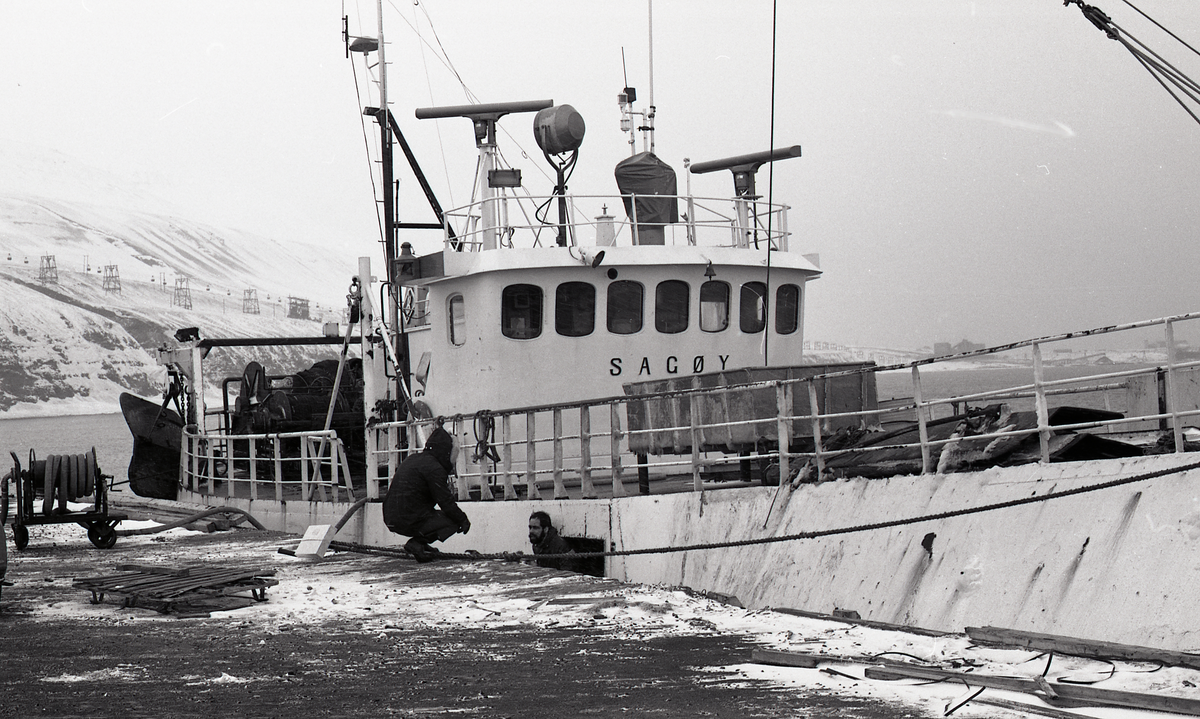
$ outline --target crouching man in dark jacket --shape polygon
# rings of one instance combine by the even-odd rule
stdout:
[[[449,473],[453,470],[454,439],[439,426],[430,435],[422,452],[412,454],[401,463],[391,481],[383,503],[383,516],[385,524],[392,532],[412,538],[405,545],[405,549],[420,562],[429,562],[438,552],[429,546],[434,541],[444,541],[457,532],[465,534],[470,530],[470,522],[467,516],[458,506],[448,484]]]

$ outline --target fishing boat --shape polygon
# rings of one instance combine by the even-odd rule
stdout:
[[[211,338],[189,331],[158,355],[174,382],[161,405],[144,405],[130,425],[141,442],[167,448],[144,473],[172,477],[168,493],[195,507],[235,506],[274,528],[299,533],[314,525],[341,525],[339,538],[371,546],[402,542],[384,527],[378,504],[398,464],[436,425],[448,429],[462,446],[454,486],[474,529],[447,541],[448,551],[515,552],[527,550],[525,526],[532,509],[546,510],[576,549],[604,552],[604,574],[618,579],[686,586],[756,607],[779,607],[951,631],[984,624],[1181,649],[1194,646],[1200,627],[1190,602],[1200,515],[1192,484],[1200,475],[1191,426],[1200,410],[1192,363],[1178,357],[1175,328],[1200,317],[1190,314],[1046,337],[900,364],[806,362],[803,320],[809,285],[821,276],[817,257],[804,254],[788,231],[788,207],[759,195],[755,174],[766,165],[800,158],[800,147],[748,148],[744,154],[689,163],[687,174],[728,173],[732,193],[716,199],[678,192],[676,173],[653,152],[653,105],[637,111],[635,89],[623,88],[620,102],[632,152],[615,163],[616,186],[597,196],[566,192],[587,124],[571,105],[543,99],[415,109],[413,122],[457,117],[479,151],[473,202],[444,212],[426,183],[387,98],[385,41],[344,32],[347,52],[375,67],[378,98],[362,112],[376,121],[380,139],[384,256],[381,268],[365,256],[348,282],[348,322],[319,337],[286,340],[341,347],[340,360],[315,382],[250,366],[241,377],[206,378],[205,357],[224,346],[273,343],[265,338]],[[1164,355],[1157,368],[1106,368],[1082,377],[1053,378],[1043,355],[1075,337],[1162,328]],[[1015,386],[935,397],[923,391],[930,369],[1000,356],[1028,368],[1028,380]],[[526,193],[519,172],[504,165],[498,145],[500,123],[527,121],[557,182],[542,196]],[[436,222],[399,222],[393,196],[393,147],[400,147],[429,200]],[[877,376],[900,371],[910,378],[910,393],[900,401],[879,402]],[[441,251],[417,255],[402,231],[441,231]],[[204,389],[220,379],[224,400],[210,408]],[[177,422],[166,407],[180,397]]]

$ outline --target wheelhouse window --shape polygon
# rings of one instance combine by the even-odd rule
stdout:
[[[568,282],[557,285],[555,301],[555,328],[557,333],[564,336],[575,337],[590,335],[594,331],[596,294],[592,284],[581,282]]]
[[[632,281],[620,280],[609,283],[607,291],[607,330],[615,334],[631,334],[641,331],[643,323],[644,289],[642,284]]]
[[[749,282],[742,285],[740,296],[740,328],[743,333],[755,333],[762,332],[766,325],[766,285],[761,282]]]
[[[777,333],[782,335],[794,333],[799,327],[800,291],[798,285],[786,284],[780,286],[777,290],[775,308],[775,329]]]
[[[729,322],[729,311],[730,287],[728,283],[713,280],[704,282],[700,289],[700,325],[702,330],[706,332],[718,332],[727,329]]]
[[[449,312],[448,310],[450,343],[455,346],[461,346],[465,344],[466,336],[465,303],[463,296],[460,293],[449,297]]]
[[[659,332],[671,334],[685,331],[688,326],[688,318],[690,289],[688,283],[678,280],[668,280],[657,284],[655,303],[655,327]]]
[[[504,336],[515,339],[531,339],[540,336],[542,327],[543,292],[537,285],[517,284],[505,287],[502,292],[501,323]]]

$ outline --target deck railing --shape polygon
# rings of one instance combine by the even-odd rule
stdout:
[[[823,406],[817,394],[818,381],[858,373],[859,369],[804,378],[606,398],[590,402],[488,412],[478,416],[439,418],[445,428],[457,437],[463,449],[459,460],[457,488],[460,499],[528,499],[602,496],[606,484],[614,497],[647,490],[646,473],[677,478],[676,488],[704,489],[722,486],[709,481],[719,469],[742,469],[747,462],[771,463],[781,476],[786,479],[807,463],[820,477],[834,458],[883,450],[920,449],[920,472],[935,473],[939,451],[964,437],[930,438],[929,427],[938,414],[957,414],[969,406],[1006,402],[1031,401],[1038,420],[1035,427],[968,435],[971,441],[1037,436],[1041,461],[1050,462],[1050,438],[1056,433],[1096,430],[1107,432],[1169,434],[1172,451],[1185,450],[1184,430],[1200,413],[1196,398],[1183,396],[1183,374],[1200,366],[1200,361],[1178,362],[1174,326],[1200,318],[1198,313],[1082,332],[1064,334],[867,370],[875,373],[905,371],[911,375],[911,400],[852,412],[794,412],[796,392],[808,395],[808,407]],[[1089,373],[1079,377],[1048,379],[1043,347],[1084,337],[1163,326],[1167,336],[1165,362],[1142,367]],[[998,389],[926,398],[922,370],[945,363],[970,361],[1022,349],[1029,350],[1030,382]],[[1147,386],[1162,387],[1161,410],[1129,413],[1119,418],[1050,425],[1050,400],[1099,395],[1106,409],[1125,398],[1138,378],[1149,378]],[[892,415],[912,415],[919,442],[830,449],[824,446],[831,424],[842,418],[856,418],[866,425]],[[676,423],[636,428],[629,427],[629,405],[648,402],[676,403]],[[737,404],[753,393],[774,393],[774,412],[754,417],[713,417],[712,406]],[[730,428],[759,427],[766,440],[750,450],[721,447]],[[376,456],[387,468],[378,485],[367,490],[381,491],[405,452],[379,440]],[[400,434],[428,430],[435,420],[378,424],[370,432]],[[637,445],[675,445],[676,451],[649,457],[630,448]],[[791,445],[799,436],[812,447],[803,451]],[[637,489],[626,488],[636,475]]]
[[[750,480],[755,461],[785,482],[803,468],[820,479],[838,458],[884,450],[905,450],[920,457],[915,472],[936,473],[940,451],[963,436],[931,437],[930,428],[941,416],[959,416],[969,406],[1002,403],[1032,405],[1037,423],[967,436],[972,441],[1036,436],[1040,462],[1050,462],[1052,435],[1089,429],[1125,439],[1139,433],[1177,453],[1187,450],[1185,430],[1200,414],[1200,361],[1180,361],[1175,327],[1200,318],[1200,313],[1041,338],[907,363],[871,367],[866,372],[907,374],[912,397],[848,411],[829,411],[817,386],[863,370],[849,370],[796,378],[602,398],[593,401],[482,412],[474,415],[370,424],[366,430],[368,480],[360,486],[371,499],[381,497],[400,462],[439,422],[460,441],[455,491],[462,500],[617,497],[651,491],[649,478],[664,480],[653,491],[704,490]],[[216,433],[202,434],[189,426],[184,432],[180,473],[188,490],[221,496],[319,501],[354,498],[345,448],[332,431],[232,436]],[[1049,378],[1043,355],[1046,347],[1074,339],[1160,327],[1165,331],[1164,353],[1143,367],[1104,369],[1069,378]],[[1002,388],[928,396],[925,381],[932,366],[981,360],[1026,349],[1029,381]],[[834,427],[877,427],[895,416],[916,426],[917,441],[863,446],[827,446]],[[1051,425],[1050,399],[1076,401],[1099,396],[1107,409],[1120,402],[1123,416]],[[750,415],[736,408],[754,408]]]
[[[353,501],[355,497],[345,447],[334,431],[289,432],[273,434],[230,435],[219,432],[200,433],[194,424],[183,429],[179,476],[184,489],[202,494],[232,498],[319,501]]]
[[[662,195],[644,196],[567,195],[568,217],[566,223],[571,245],[631,245],[644,244],[695,245],[713,247],[744,247],[787,251],[789,234],[787,220],[788,206],[760,201],[740,201],[736,199]],[[444,216],[447,249],[478,251],[487,246],[489,233],[494,236],[497,247],[548,247],[556,244],[559,226],[554,204],[558,197],[502,196],[449,210]],[[632,217],[625,217],[624,199],[675,201],[679,209],[679,223],[663,223],[639,221],[636,202],[631,202]],[[663,242],[649,242],[648,233],[651,229],[663,231]],[[483,217],[496,217],[497,226],[489,229],[483,224]],[[538,217],[538,207],[550,207],[545,217]],[[593,218],[581,210],[583,206],[592,208]],[[611,230],[612,238],[603,236]],[[745,210],[739,212],[739,201]]]

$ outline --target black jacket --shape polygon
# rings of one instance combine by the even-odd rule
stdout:
[[[533,551],[535,555],[550,554],[574,554],[569,544],[558,534],[556,527],[551,526],[546,528],[546,534],[539,543],[533,545]],[[558,558],[539,558],[535,560],[539,566],[549,568],[579,572],[578,559],[573,557],[562,557]]]
[[[424,451],[409,456],[399,466],[389,486],[383,505],[383,515],[385,523],[392,531],[408,536],[415,536],[427,520],[434,516],[436,505],[453,521],[461,527],[467,520],[467,516],[458,506],[448,484],[448,478],[452,465],[450,459],[453,441],[449,434],[442,428],[436,428],[429,438]]]

